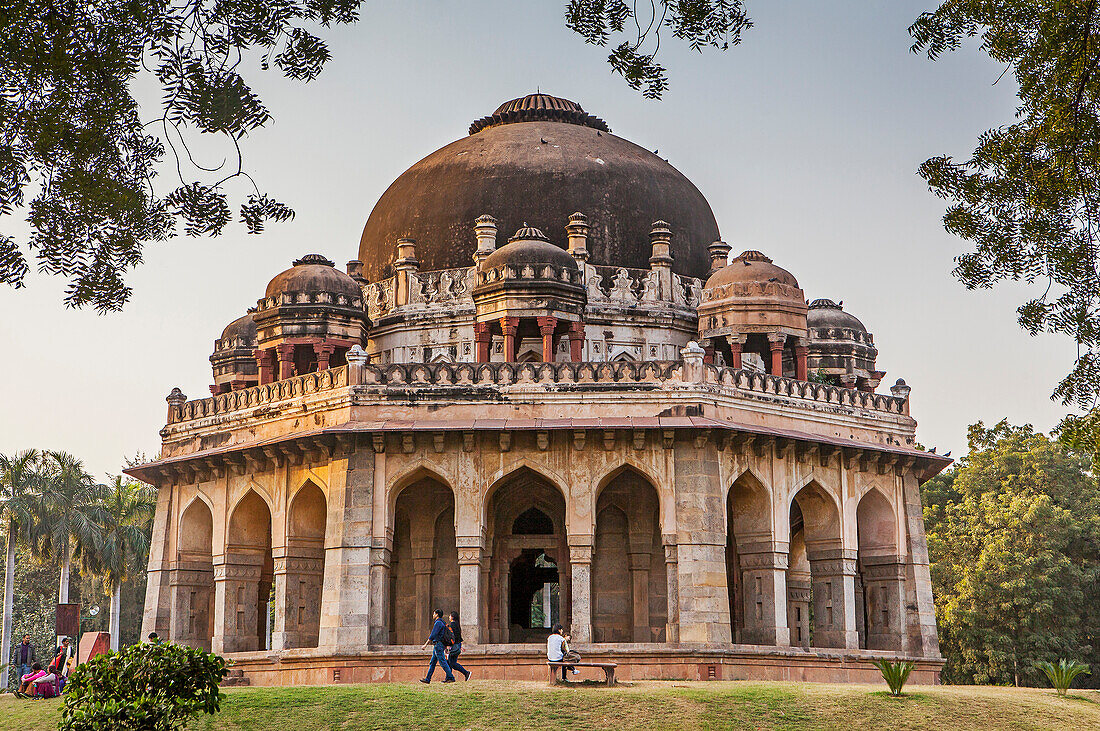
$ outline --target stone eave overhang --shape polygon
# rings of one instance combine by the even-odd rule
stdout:
[[[620,430],[635,432],[650,430],[661,431],[665,440],[674,439],[676,431],[693,430],[697,439],[714,439],[721,450],[733,442],[735,446],[754,449],[760,454],[773,443],[783,457],[793,450],[818,452],[823,462],[838,454],[847,469],[857,464],[862,471],[874,466],[883,474],[890,468],[904,469],[915,468],[922,481],[932,477],[953,462],[950,458],[897,445],[875,444],[856,440],[698,416],[658,416],[650,417],[491,419],[353,421],[329,427],[203,450],[154,461],[126,469],[123,473],[154,485],[160,477],[178,470],[219,472],[228,468],[242,471],[245,466],[284,459],[301,461],[305,455],[331,458],[339,451],[346,452],[353,448],[355,434],[373,434],[375,451],[384,451],[386,434],[467,432],[556,431]]]

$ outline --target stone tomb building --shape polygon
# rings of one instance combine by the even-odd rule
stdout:
[[[918,449],[904,381],[882,394],[874,339],[861,322],[828,299],[808,302],[794,275],[757,250],[731,259],[704,195],[665,160],[620,137],[574,102],[535,94],[505,104],[470,127],[470,134],[417,162],[391,185],[370,213],[356,258],[342,271],[324,256],[309,253],[275,276],[255,306],[232,321],[213,346],[211,396],[193,401],[172,390],[160,457],[128,471],[159,488],[143,631],[228,655],[253,683],[319,683],[412,678],[423,672],[423,642],[433,608],[460,612],[469,662],[483,677],[544,678],[544,639],[559,620],[585,655],[622,660],[626,678],[711,678],[872,679],[872,658],[890,654],[918,660],[915,680],[933,682],[940,662],[918,486],[948,461]]]

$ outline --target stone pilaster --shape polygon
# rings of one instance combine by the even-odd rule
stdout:
[[[927,541],[924,529],[922,507],[917,479],[910,471],[897,479],[902,480],[902,487],[908,543],[908,554],[910,561],[907,567],[908,575],[906,605],[917,608],[907,610],[905,623],[907,639],[906,653],[931,658],[939,658],[940,652],[929,567]]]
[[[159,486],[153,527],[150,544],[151,548],[147,568],[147,584],[142,626],[142,637],[146,637],[154,631],[161,637],[170,637],[171,599],[169,595],[168,554],[170,524],[173,514],[173,497],[179,486],[171,482]]]
[[[856,623],[856,603],[855,580],[857,571],[855,552],[837,549],[819,551],[810,555],[813,609],[813,646],[820,647],[858,649],[859,645]]]
[[[463,536],[457,538],[459,573],[459,615],[463,633],[464,644],[469,645],[482,643],[482,625],[481,608],[483,599],[482,588],[482,552],[480,536],[467,537]]]
[[[576,643],[588,643],[592,641],[592,600],[591,567],[593,553],[592,536],[570,536],[569,555],[571,574],[571,614],[569,630]]]
[[[676,494],[677,526],[691,526],[691,530],[681,529],[677,535],[680,641],[684,643],[714,643],[729,644],[732,640],[726,572],[726,539],[723,520],[725,508],[716,457],[708,443],[695,447],[692,441],[678,439],[673,446]],[[696,346],[699,366],[701,372],[702,349]]]
[[[649,589],[651,558],[651,554],[647,552],[630,552],[628,555],[632,586],[633,622],[633,642],[650,642],[655,641],[651,634],[649,611]]]
[[[747,644],[778,646],[787,646],[791,644],[788,622],[786,573],[788,566],[788,557],[786,553],[772,550],[751,552],[739,550],[738,556],[741,570],[744,626],[742,630],[742,640]]]
[[[171,642],[207,650],[211,650],[211,632],[214,585],[211,566],[202,567],[177,568],[171,572],[171,619],[169,631],[165,636]]]
[[[906,569],[904,561],[897,556],[865,557],[860,558],[863,591],[866,634],[865,647],[870,650],[887,650],[901,652],[905,650],[906,636],[904,621]]]
[[[318,550],[317,555],[301,552],[274,559],[275,607],[274,627],[272,634],[272,650],[307,647],[318,646],[319,622],[322,598],[323,567],[324,561]]]
[[[667,589],[667,610],[666,641],[670,643],[679,643],[679,604],[677,548],[674,535],[662,536],[665,560]]]
[[[255,651],[261,649],[264,639],[259,634],[259,612],[263,555],[258,553],[237,553],[224,562],[214,564],[215,602],[214,634],[212,644],[213,652],[220,654],[231,652]]]
[[[368,629],[372,606],[376,596],[372,583],[371,560],[374,477],[374,453],[369,447],[356,449],[351,445],[349,453],[337,453],[332,462],[330,476],[320,623],[318,645],[336,652],[357,652],[365,649],[371,639]]]

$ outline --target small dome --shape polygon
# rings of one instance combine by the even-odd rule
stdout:
[[[734,259],[726,266],[713,273],[706,281],[705,288],[707,289],[739,282],[777,282],[799,289],[799,284],[794,276],[786,270],[773,264],[771,259],[761,252],[752,250],[744,252]]]
[[[585,112],[579,104],[566,99],[540,93],[536,93],[511,100],[500,105],[493,114],[475,121],[470,125],[469,134],[472,135],[486,128],[513,123],[535,121],[550,121],[563,122],[585,126],[611,133],[610,129],[604,121]]]
[[[255,343],[257,338],[257,327],[253,315],[253,310],[251,310],[243,316],[231,322],[223,331],[220,340],[232,340],[241,339],[250,343]]]
[[[532,265],[551,265],[559,268],[578,269],[577,263],[569,253],[553,243],[538,229],[525,224],[513,237],[509,239],[509,243],[490,254],[483,262],[483,270],[494,269],[508,264],[513,266]]]
[[[285,292],[328,292],[358,298],[362,296],[360,286],[348,275],[336,269],[334,262],[319,254],[309,254],[293,262],[293,267],[277,275],[270,281],[266,289],[265,298],[275,296]]]
[[[828,299],[816,299],[809,306],[807,317],[807,324],[809,328],[822,329],[844,329],[855,330],[866,333],[867,329],[860,320],[850,313],[843,311],[842,306]]]

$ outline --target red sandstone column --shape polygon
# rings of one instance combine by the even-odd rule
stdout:
[[[330,360],[335,351],[335,345],[323,342],[314,344],[313,347],[317,360],[317,371],[327,370],[330,366]]]
[[[715,359],[714,360],[715,349],[712,345],[708,345],[703,348],[704,352],[704,357],[703,362],[706,364],[713,364]]]
[[[481,363],[489,362],[490,358],[490,345],[491,341],[490,330],[490,323],[486,322],[479,322],[474,324],[475,338],[475,361]]]
[[[771,374],[780,377],[783,375],[783,352],[785,341],[785,336],[780,336],[779,339],[773,339],[769,335],[769,343],[771,354]]]
[[[557,325],[557,318],[550,316],[536,318],[542,337],[542,358],[544,362],[554,362],[554,355],[553,335]]]
[[[796,366],[796,380],[806,381],[808,378],[807,359],[808,355],[808,347],[800,340],[798,345],[794,347]]]
[[[259,385],[270,383],[274,380],[274,365],[271,350],[267,349],[263,350],[257,349],[252,352],[258,364],[259,380]]]
[[[294,345],[290,344],[279,344],[275,349],[277,352],[279,366],[278,371],[278,376],[279,380],[283,380],[295,375],[294,356]]]
[[[516,357],[515,346],[515,338],[520,320],[518,317],[506,317],[499,318],[504,338],[504,360],[507,362],[514,362]]]
[[[578,321],[571,323],[569,330],[570,361],[575,363],[581,362],[585,328],[583,322]]]
[[[747,336],[739,335],[729,335],[727,339],[731,352],[731,360],[730,367],[737,369],[743,368],[742,359],[742,349]]]

